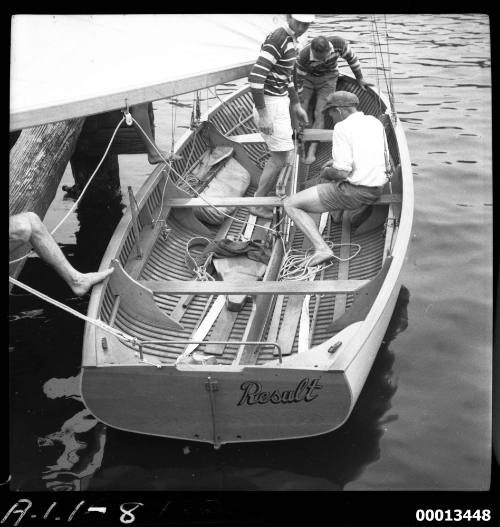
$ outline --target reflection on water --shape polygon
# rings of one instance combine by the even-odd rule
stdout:
[[[90,479],[102,463],[106,438],[106,427],[95,418],[85,407],[64,422],[59,430],[38,438],[38,447],[62,447],[63,451],[57,459],[54,465],[48,465],[42,474],[42,479],[46,485],[47,489],[55,491],[82,490],[87,490]],[[44,384],[43,389],[46,396],[51,399],[62,398],[71,398],[81,402],[79,375],[65,379],[51,379]]]

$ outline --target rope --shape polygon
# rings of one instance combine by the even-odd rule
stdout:
[[[136,338],[108,325],[100,320],[91,318],[58,301],[39,291],[34,289],[12,277],[9,277],[9,282],[21,288],[47,302],[71,314],[112,334],[118,338],[125,340],[136,346],[141,342]]]
[[[193,271],[198,280],[203,281],[215,281],[214,277],[208,273],[207,268],[211,264],[214,254],[213,252],[208,253],[203,263],[200,262],[200,258],[192,255],[190,251],[191,242],[195,240],[199,241],[204,240],[207,242],[207,246],[212,243],[208,238],[201,236],[196,236],[189,239],[186,245],[185,260],[186,265],[189,269]]]
[[[305,251],[294,249],[290,249],[285,255],[278,277],[278,281],[283,280],[307,280],[315,274],[328,268],[334,265],[334,262],[327,264],[323,264],[311,267],[307,264],[313,258],[312,248]],[[342,259],[334,254],[331,256],[340,262],[349,261],[358,255],[361,250],[361,246],[356,243],[334,243],[328,240],[327,244],[332,251],[335,247],[350,246],[358,247],[355,253],[347,258]]]
[[[374,50],[375,66],[375,73],[378,93],[381,93],[380,85],[379,64],[377,51],[376,46],[376,39],[377,39],[375,31],[375,23],[374,21],[375,17],[373,16],[371,20],[372,24],[371,23],[372,37],[372,45]],[[382,107],[380,98],[377,98],[379,110],[380,114],[382,111]]]
[[[378,45],[378,51],[382,65],[382,69],[391,108],[391,117],[395,120],[396,116],[394,95],[392,83],[392,75],[390,59],[389,43],[389,39],[387,27],[387,20],[384,14],[386,41],[386,52],[388,59],[388,67],[386,68],[384,61],[384,53],[375,16],[372,17],[372,30],[374,42],[373,41],[376,62],[377,64],[377,43]],[[387,71],[389,72],[389,76],[387,75]],[[378,79],[378,73],[377,75],[377,81]]]
[[[50,233],[52,236],[73,212],[78,205],[90,184],[103,162],[107,155],[118,130],[125,119],[123,116],[122,118],[116,127],[111,137],[107,147],[103,155],[96,168],[90,177],[80,194],[78,198],[73,205],[59,223],[54,227]],[[16,263],[28,257],[33,251],[31,250],[23,256],[17,259],[10,261],[9,265]]]

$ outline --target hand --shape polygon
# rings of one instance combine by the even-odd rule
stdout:
[[[259,117],[257,125],[260,131],[264,134],[268,135],[272,135],[273,131],[273,124],[267,113],[264,108],[264,110],[259,111]]]
[[[333,166],[333,159],[329,159],[331,160],[326,161],[322,166],[320,170],[322,170],[329,167]]]
[[[321,168],[319,176],[321,180],[329,181],[333,181],[337,179],[336,177],[336,173],[335,169],[331,166],[325,166]]]
[[[366,87],[371,85],[363,79],[361,78],[356,80],[358,84],[363,91],[366,91]]]
[[[294,106],[294,110],[296,114],[300,124],[305,125],[309,124],[309,121],[307,113],[299,103]]]

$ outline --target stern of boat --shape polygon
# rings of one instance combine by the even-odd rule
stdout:
[[[343,373],[336,371],[320,371],[258,367],[231,368],[223,366],[210,368],[206,366],[172,365],[161,367],[122,366],[84,367],[82,374],[82,394],[86,406],[99,420],[113,427],[129,431],[180,439],[213,443],[216,448],[223,443],[288,439],[319,435],[338,428],[347,418],[351,405],[351,394]]]

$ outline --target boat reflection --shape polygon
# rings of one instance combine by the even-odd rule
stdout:
[[[41,475],[47,489],[55,491],[63,491],[86,490],[91,477],[101,465],[106,441],[106,427],[95,418],[85,407],[65,421],[59,430],[38,438],[38,448],[57,447],[63,446],[62,452],[57,459],[54,465],[48,465]],[[62,379],[52,378],[43,385],[43,391],[48,398],[70,398],[81,402],[79,383],[79,376]]]

